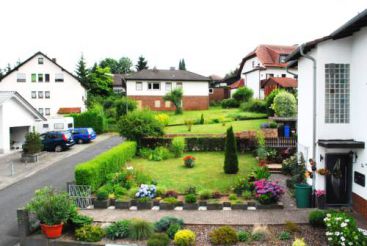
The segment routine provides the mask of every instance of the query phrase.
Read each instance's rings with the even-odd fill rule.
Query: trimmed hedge
[[[185,137],[186,145],[185,151],[191,152],[198,151],[224,151],[225,141],[225,137]],[[160,146],[169,147],[173,138],[143,138],[141,142],[142,147],[150,148],[154,148]],[[256,138],[236,138],[237,144],[237,150],[240,152],[253,151],[256,147]]]
[[[107,176],[112,173],[118,172],[124,164],[135,156],[137,147],[136,142],[127,141],[97,156],[93,159],[89,161],[79,164],[75,168],[75,178],[76,184],[81,185],[90,185],[93,191],[97,190],[101,186],[107,181]]]
[[[74,121],[74,126],[77,128],[86,127],[90,127],[94,129],[97,133],[102,133],[106,131],[107,127],[107,120],[102,114],[95,111],[88,111],[78,114],[72,114],[69,116],[73,117]]]

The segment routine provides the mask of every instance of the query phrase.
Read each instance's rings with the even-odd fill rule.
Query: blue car
[[[95,139],[96,138],[96,134],[94,130],[91,128],[74,128],[73,133],[72,131],[74,142],[79,143],[77,144],[87,143]]]

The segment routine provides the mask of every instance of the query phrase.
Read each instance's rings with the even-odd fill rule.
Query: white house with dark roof
[[[25,141],[25,135],[39,122],[45,122],[46,118],[41,114],[31,105],[17,92],[5,91],[0,91],[0,154],[9,152],[13,149],[21,149],[22,145]]]
[[[174,110],[174,105],[163,100],[163,96],[175,88],[182,88],[183,92],[183,108],[186,110],[199,110],[208,109],[209,105],[209,85],[210,79],[207,77],[187,71],[181,70],[176,70],[172,68],[168,70],[156,69],[148,69],[133,73],[124,77],[126,85],[126,95],[131,98],[135,99],[138,103],[139,107],[147,107],[153,110]]]
[[[268,79],[270,77],[287,77],[294,78],[297,70],[293,68],[289,71],[292,73],[287,72],[285,59],[297,46],[273,45],[267,45],[263,44],[258,46],[258,47],[243,58],[240,64],[239,73],[241,74],[237,77],[244,79],[245,86],[251,88],[254,93],[254,98],[260,99],[264,99],[264,90],[261,86],[261,81]]]
[[[55,59],[51,59],[41,52],[38,52],[17,66],[5,75],[0,81],[0,91],[16,91],[43,115],[47,118],[57,116],[61,114],[76,113],[85,111],[86,90],[74,75],[58,64]]]
[[[367,116],[366,111],[367,79],[367,10],[365,10],[329,35],[319,39],[308,42],[298,47],[286,60],[298,62],[298,152],[303,154],[306,160],[311,159],[315,162],[317,169],[326,168],[331,174],[325,176],[315,173],[313,179],[308,179],[309,183],[314,185],[315,190],[326,190],[326,201],[329,206],[351,206],[367,219],[367,186],[366,182],[367,168],[367,153],[365,146],[367,139]]]

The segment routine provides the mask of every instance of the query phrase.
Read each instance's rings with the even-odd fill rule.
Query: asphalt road
[[[66,190],[66,182],[74,180],[74,166],[79,163],[88,160],[102,152],[122,142],[120,137],[115,136],[95,145],[93,145],[83,151],[59,161],[37,173],[36,174],[21,181],[0,191],[0,246],[14,246],[18,241],[16,215],[17,208],[24,206],[27,201],[31,198],[35,190],[47,185],[50,185],[56,188]]]

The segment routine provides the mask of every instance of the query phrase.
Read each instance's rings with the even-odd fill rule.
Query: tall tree
[[[226,74],[224,78],[226,79],[229,78],[233,77],[237,75],[238,75],[239,69],[239,68],[234,69],[236,70],[231,70],[230,72]]]
[[[127,57],[123,57],[118,60],[116,60],[112,58],[106,58],[99,63],[99,66],[103,68],[109,67],[111,72],[111,73],[116,74],[128,73],[131,72],[131,68],[133,65],[132,61]]]
[[[138,61],[136,65],[135,66],[136,70],[139,71],[150,68],[147,65],[148,63],[143,56],[140,56],[138,59]]]
[[[178,88],[176,89],[175,89],[170,92],[169,92],[163,97],[164,101],[168,101],[172,102],[175,106],[175,114],[182,114],[182,101],[183,93],[182,89]]]
[[[179,62],[179,70],[186,70],[185,60],[183,59],[182,58]]]
[[[108,96],[112,94],[112,85],[113,79],[111,75],[111,72],[109,67],[103,68],[98,66],[94,69],[96,70],[91,72],[88,77],[90,85],[90,92],[92,95],[99,96]]]
[[[131,59],[130,59],[127,57],[123,57],[119,59],[119,73],[129,73],[133,70],[130,69],[133,67],[133,63],[132,63]]]
[[[0,68],[0,81],[2,79],[4,75],[5,75],[3,70]]]
[[[89,77],[89,71],[86,67],[86,63],[83,55],[81,55],[79,62],[78,60],[76,71],[75,71],[80,82],[85,88],[90,89],[90,85],[88,75]]]
[[[238,166],[237,145],[236,140],[233,130],[232,126],[227,129],[227,133],[225,141],[225,153],[224,168],[224,172],[227,174],[235,174],[239,171]]]
[[[8,63],[6,69],[6,73],[10,72],[12,68],[11,67],[10,63]]]

